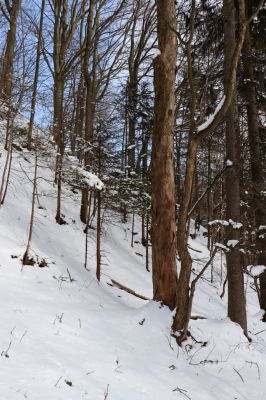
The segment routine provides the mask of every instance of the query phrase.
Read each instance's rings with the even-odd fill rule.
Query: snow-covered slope
[[[141,300],[108,284],[112,278],[148,297],[152,297],[151,274],[145,270],[145,250],[138,244],[132,249],[130,245],[130,225],[120,223],[119,216],[112,216],[112,224],[105,225],[103,235],[103,255],[102,280],[100,284],[95,280],[95,231],[89,230],[88,272],[84,268],[85,239],[82,225],[79,221],[79,196],[65,186],[63,196],[63,211],[68,224],[60,226],[55,223],[55,191],[52,171],[45,166],[39,168],[38,192],[39,206],[36,210],[32,248],[35,257],[45,258],[49,267],[43,268],[29,266],[22,268],[21,261],[27,239],[32,189],[31,181],[34,165],[34,155],[26,151],[15,151],[6,201],[0,212],[0,400],[28,399],[33,400],[105,400],[165,400],[180,399],[203,400],[226,400],[235,399],[264,400],[266,396],[266,326],[261,322],[256,296],[247,284],[249,327],[252,343],[248,342],[237,325],[226,319],[226,296],[220,300],[221,287],[220,282],[221,255],[217,256],[214,266],[214,284],[210,283],[208,270],[197,287],[193,313],[207,318],[191,321],[190,331],[193,337],[180,348],[176,344],[170,333],[172,314],[166,307],[152,301]],[[199,270],[209,258],[204,239],[201,235],[195,240],[191,240],[195,271]],[[0,170],[2,174],[5,152],[1,145]],[[5,125],[1,122],[2,134]]]

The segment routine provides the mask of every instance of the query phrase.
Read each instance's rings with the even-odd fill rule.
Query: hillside
[[[36,258],[45,259],[48,267],[28,266],[22,267],[21,261],[26,245],[30,215],[32,186],[31,179],[34,168],[34,152],[14,150],[11,174],[5,203],[0,210],[0,300],[1,304],[0,345],[0,399],[59,400],[163,400],[181,399],[202,400],[262,400],[266,398],[266,327],[260,320],[261,315],[256,296],[248,280],[246,284],[248,323],[251,342],[247,341],[240,328],[226,317],[226,295],[220,299],[225,271],[221,254],[216,255],[213,272],[214,284],[210,280],[210,270],[206,272],[197,287],[192,315],[204,317],[204,319],[191,320],[190,329],[192,337],[179,348],[170,332],[172,314],[169,309],[155,302],[142,300],[109,284],[112,278],[149,298],[152,296],[151,274],[145,270],[145,250],[140,244],[130,247],[130,224],[121,224],[119,216],[108,210],[112,216],[104,227],[103,235],[103,267],[101,284],[95,279],[95,230],[89,230],[88,270],[84,269],[85,236],[79,218],[79,194],[74,193],[65,185],[63,189],[63,211],[68,224],[59,226],[55,222],[55,188],[53,182],[53,171],[48,167],[54,163],[54,155],[38,169],[38,203],[34,225],[32,251]],[[190,241],[196,274],[207,261],[209,256],[202,228],[197,238]],[[5,122],[1,121],[0,169],[2,173],[6,155],[3,146]],[[22,127],[26,122],[20,117],[16,123]],[[219,278],[222,267],[223,279]]]

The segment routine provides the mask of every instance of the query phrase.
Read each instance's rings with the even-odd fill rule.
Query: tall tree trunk
[[[100,281],[101,275],[101,193],[99,190],[97,193],[97,226],[96,245],[96,277],[98,281]]]
[[[133,65],[132,67],[132,71],[130,74],[128,85],[128,105],[129,109],[128,124],[128,164],[130,168],[129,170],[129,174],[135,170],[135,155],[136,133],[136,124],[137,102],[137,71]]]
[[[38,162],[38,158],[37,147],[35,150],[35,164],[34,169],[33,184],[32,193],[31,214],[30,219],[29,230],[28,239],[25,252],[22,259],[22,264],[25,265],[32,265],[33,260],[30,256],[30,251],[33,233],[33,229],[35,212],[35,206],[37,191],[37,176]]]
[[[240,222],[240,135],[238,117],[236,102],[236,93],[234,93],[232,101],[226,115],[226,159],[232,161],[232,166],[226,170],[226,181],[225,185],[226,191],[226,217],[228,221],[234,221],[228,226],[227,233],[227,240],[232,240],[238,243],[240,239],[240,230],[234,227],[234,222]],[[239,247],[234,244],[226,254],[228,285],[228,315],[231,320],[238,323],[242,328],[247,336],[247,326],[245,302],[243,272],[241,266]],[[224,20],[224,79],[225,91],[227,91],[231,73],[231,65],[236,44],[236,12],[234,0],[224,0],[223,6]]]
[[[265,184],[265,168],[262,151],[262,146],[259,129],[257,103],[255,83],[254,70],[252,59],[252,53],[250,31],[247,31],[246,37],[242,51],[244,72],[246,83],[246,88],[245,92],[247,113],[249,138],[250,156],[252,183],[252,189],[253,199],[252,209],[254,210],[257,235],[258,265],[266,265],[266,214],[265,197],[263,193],[266,189]],[[265,312],[263,319],[266,323],[266,272],[260,275],[260,306]]]
[[[195,170],[195,163],[198,144],[196,140],[190,140],[188,147],[185,182],[184,183],[184,191],[180,207],[179,214],[177,236],[177,247],[181,265],[180,273],[178,281],[176,301],[176,312],[173,324],[173,330],[178,331],[183,329],[187,322],[186,320],[188,315],[189,297],[189,287],[192,264],[192,260],[188,248],[187,243],[189,230],[187,226],[188,216],[192,194],[194,172]]]
[[[92,165],[92,155],[90,151],[88,151],[88,145],[93,143],[93,126],[95,107],[95,84],[96,64],[97,42],[95,44],[95,38],[93,44],[93,65],[91,73],[89,70],[89,60],[91,53],[92,40],[93,32],[93,17],[94,13],[95,1],[91,0],[89,10],[87,21],[86,43],[83,66],[83,71],[86,88],[86,103],[85,126],[85,132],[84,136],[85,142],[85,147],[87,147],[87,151],[85,151],[84,158],[84,167],[88,170]],[[89,217],[88,214],[88,197],[89,193],[87,188],[82,189],[82,195],[80,211],[80,218],[82,222],[86,224]]]
[[[31,150],[32,144],[32,134],[34,121],[37,91],[40,64],[41,50],[42,39],[43,21],[45,4],[45,0],[42,0],[41,9],[38,37],[37,50],[35,71],[32,96],[31,103],[30,121],[29,123],[27,139],[27,146],[28,150]]]
[[[2,174],[0,188],[0,208],[4,203],[7,190],[8,187],[11,168],[13,151],[13,146],[14,126],[14,122],[17,112],[17,110],[11,110],[9,107],[7,115],[6,134],[5,145],[5,149],[7,152]]]
[[[189,232],[188,216],[192,196],[194,176],[195,175],[197,151],[199,142],[195,133],[195,117],[196,95],[193,77],[192,48],[192,42],[194,35],[195,22],[196,4],[195,0],[192,0],[191,5],[190,28],[190,35],[186,47],[188,69],[187,73],[191,96],[190,103],[190,123],[188,143],[188,148],[184,186],[184,190],[180,206],[178,222],[177,237],[177,247],[181,265],[180,273],[177,287],[176,304],[176,311],[173,323],[173,331],[183,330],[184,327],[188,325],[187,319],[189,314],[188,310],[189,306],[189,287],[192,264],[192,260],[188,248],[187,244]],[[184,337],[185,337],[188,329],[184,329]]]
[[[54,93],[54,134],[57,147],[56,166],[56,172],[57,194],[57,202],[56,215],[55,219],[58,224],[64,224],[64,220],[61,216],[61,195],[62,177],[62,173],[64,153],[65,145],[64,140],[63,117],[63,104],[64,84],[64,80],[59,76],[55,78]]]
[[[71,144],[71,150],[73,155],[77,154],[78,159],[81,160],[81,159],[83,152],[80,148],[81,140],[83,136],[84,114],[84,106],[83,102],[85,94],[84,82],[83,75],[81,75],[78,87],[76,105],[74,126]],[[78,148],[77,146],[77,138],[79,141]]]
[[[173,147],[175,96],[175,77],[177,50],[177,40],[172,28],[176,26],[176,13],[174,0],[157,0],[157,23],[158,41],[160,53],[154,60],[155,113],[154,120],[152,151],[152,224],[151,228],[152,250],[153,288],[154,300],[161,301],[172,309],[175,307],[177,277],[176,268],[176,250],[175,191]]]
[[[1,94],[4,100],[5,101],[9,101],[11,97],[12,87],[13,64],[15,44],[16,42],[17,17],[19,12],[20,6],[20,0],[13,0],[13,4],[8,11],[9,13],[9,31],[8,29],[4,56],[2,61],[1,82],[0,80],[1,88]]]

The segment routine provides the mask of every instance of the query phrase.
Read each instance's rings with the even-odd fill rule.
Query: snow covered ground
[[[210,271],[207,271],[196,290],[193,313],[207,318],[190,321],[190,330],[194,339],[189,339],[181,348],[177,346],[170,332],[172,313],[166,308],[155,302],[141,300],[108,284],[112,278],[148,297],[152,297],[151,274],[145,270],[145,250],[140,244],[130,247],[130,225],[119,223],[119,217],[104,227],[102,280],[100,285],[95,278],[95,231],[89,230],[88,270],[84,270],[84,257],[85,239],[82,225],[79,221],[79,196],[65,186],[63,198],[63,211],[68,224],[60,226],[55,223],[55,190],[52,170],[43,167],[39,169],[38,176],[44,178],[38,180],[39,206],[36,210],[32,249],[35,255],[48,261],[48,267],[29,266],[22,268],[21,261],[27,239],[32,188],[31,179],[34,166],[33,154],[26,151],[14,151],[10,183],[5,203],[0,212],[0,400],[17,400],[21,399],[38,400],[165,400],[180,399],[203,400],[266,400],[266,325],[262,323],[256,296],[247,283],[246,289],[247,295],[248,324],[252,343],[248,342],[237,325],[226,319],[226,295],[221,299],[220,269],[223,264],[220,253],[216,258],[214,266],[214,284],[210,283]],[[204,237],[200,236],[190,242],[195,271],[199,271],[209,258]],[[5,153],[1,146],[0,169],[2,175]]]

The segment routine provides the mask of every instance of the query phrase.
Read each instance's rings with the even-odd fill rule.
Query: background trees
[[[192,260],[188,244],[197,234],[201,225],[207,229],[207,245],[213,258],[217,241],[225,247],[228,272],[228,315],[233,321],[238,322],[247,334],[243,274],[249,265],[265,265],[265,126],[265,79],[261,71],[265,53],[263,45],[265,14],[261,1],[254,2],[225,0],[223,5],[206,0],[189,2],[168,0],[117,1],[93,0],[42,1],[31,8],[24,1],[2,1],[0,11],[3,17],[0,28],[2,33],[0,82],[1,86],[1,115],[9,120],[6,138],[6,164],[2,172],[1,199],[6,191],[9,173],[12,168],[12,148],[19,143],[30,151],[37,151],[38,143],[33,133],[33,122],[42,123],[55,145],[56,223],[65,224],[68,218],[62,214],[61,185],[72,179],[73,188],[81,191],[80,218],[87,236],[91,228],[97,228],[97,277],[100,281],[101,261],[101,233],[104,222],[104,209],[109,208],[120,214],[123,221],[132,218],[132,247],[134,246],[135,222],[138,217],[141,221],[141,241],[145,249],[147,274],[149,270],[149,247],[152,243],[152,274],[154,299],[176,309],[173,327],[174,331],[183,331],[180,341],[186,338],[191,309],[191,283]],[[29,130],[16,134],[14,127],[15,116],[19,110],[30,116]],[[86,180],[94,172],[105,183],[105,191],[96,192]],[[260,275],[259,297],[261,307],[266,310],[266,272]],[[79,167],[79,179],[68,173],[71,162]],[[29,53],[28,48],[36,48],[36,57]]]

